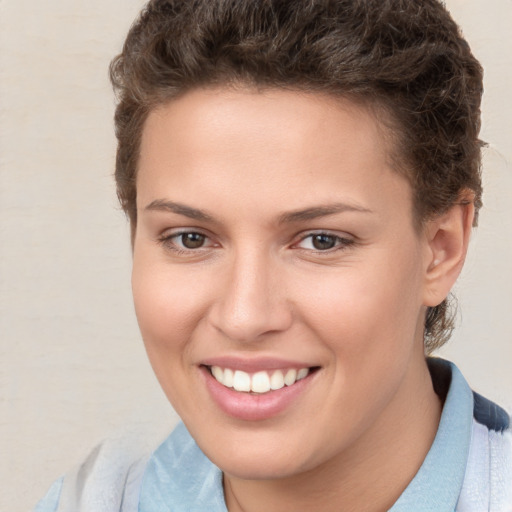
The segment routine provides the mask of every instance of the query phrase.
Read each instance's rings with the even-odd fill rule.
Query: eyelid
[[[328,230],[317,230],[309,231],[301,234],[296,237],[296,241],[292,243],[292,248],[320,254],[328,254],[337,251],[346,249],[355,243],[354,237],[345,233],[341,234]],[[305,240],[319,235],[323,235],[334,238],[336,242],[335,246],[331,248],[323,250],[319,249],[298,247],[298,245]]]
[[[202,229],[193,227],[179,227],[181,228],[167,229],[157,237],[157,241],[166,248],[172,250],[177,253],[192,253],[218,246],[221,245],[213,241],[213,237]],[[194,249],[183,247],[174,241],[184,234],[198,234],[205,237],[205,240],[210,241],[203,246]]]

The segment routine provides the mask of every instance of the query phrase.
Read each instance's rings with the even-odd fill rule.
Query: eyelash
[[[356,242],[352,239],[343,237],[324,231],[308,233],[300,238],[298,242],[294,242],[290,247],[310,253],[322,255],[323,254],[331,254],[335,252],[345,250]],[[176,233],[159,237],[158,240],[164,247],[179,255],[184,254],[184,255],[194,253],[211,247],[215,247],[215,244],[207,245],[202,245],[196,248],[189,248],[181,247],[176,244],[176,240],[185,235],[198,235],[206,240],[210,240],[209,236],[199,231],[189,230],[183,230]],[[313,244],[314,237],[323,237],[331,238],[335,245],[331,248],[323,249],[307,248],[299,247],[300,244],[306,240],[311,239]]]
[[[300,243],[308,239],[311,239],[311,243],[313,243],[314,237],[326,237],[331,238],[335,245],[332,248],[324,249],[325,250],[312,248],[306,249],[298,247],[299,250],[303,250],[317,254],[321,255],[324,254],[331,254],[334,252],[345,250],[356,242],[353,239],[349,238],[342,237],[329,232],[320,231],[318,232],[309,233],[304,236],[300,238],[299,242],[293,244],[296,246]]]
[[[198,235],[202,237],[206,240],[211,239],[207,235],[199,231],[191,230],[183,230],[178,232],[170,234],[166,234],[159,237],[158,240],[165,248],[171,250],[177,254],[189,254],[194,252],[198,252],[202,249],[208,248],[209,246],[206,247],[202,246],[195,248],[188,248],[177,246],[175,240],[176,240],[185,235]]]

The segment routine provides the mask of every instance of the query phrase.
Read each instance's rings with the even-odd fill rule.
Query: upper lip
[[[219,356],[206,359],[200,362],[201,365],[210,367],[215,366],[237,370],[241,370],[250,373],[261,371],[265,371],[295,368],[293,369],[310,368],[318,366],[313,364],[294,360],[266,357],[255,357],[251,358],[234,356]]]

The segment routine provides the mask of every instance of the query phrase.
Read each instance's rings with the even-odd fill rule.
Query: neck
[[[369,429],[347,450],[310,471],[277,480],[245,480],[224,474],[224,483],[226,502],[229,512],[294,512],[301,510],[328,512],[377,512],[389,510],[416,474],[431,446],[438,427],[442,405],[434,391],[426,363],[423,359],[421,367],[411,368],[407,380],[411,381],[398,392],[392,403]]]

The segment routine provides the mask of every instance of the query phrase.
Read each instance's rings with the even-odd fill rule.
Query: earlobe
[[[438,305],[446,298],[461,272],[467,252],[475,212],[472,193],[468,192],[461,195],[461,199],[446,212],[429,221],[424,229],[427,238],[428,254],[426,261],[424,305],[433,307]]]

